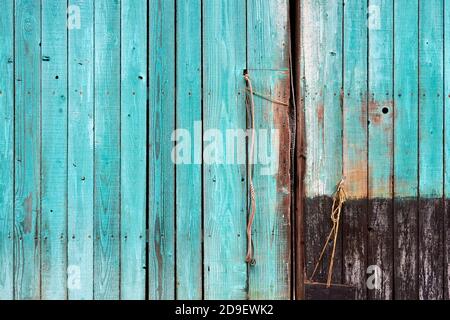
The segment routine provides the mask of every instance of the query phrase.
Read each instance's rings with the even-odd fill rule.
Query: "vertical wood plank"
[[[369,0],[369,9],[368,25],[369,31],[368,68],[369,116],[368,143],[368,192],[369,196],[368,237],[368,265],[375,265],[381,269],[381,284],[379,288],[375,287],[368,291],[368,298],[373,299],[391,299],[393,295],[393,239],[392,194],[393,152],[393,18],[393,0]]]
[[[174,202],[175,180],[175,169],[171,157],[172,146],[171,137],[175,124],[175,70],[174,66],[175,56],[175,0],[157,0],[150,1],[149,14],[149,47],[150,62],[149,69],[150,90],[149,95],[150,110],[149,145],[149,165],[150,169],[149,176],[149,242],[148,246],[149,254],[149,299],[173,299],[175,295],[175,283],[174,279],[175,273],[175,206]]]
[[[419,299],[443,299],[443,291],[443,219],[444,208],[442,199],[443,195],[443,101],[443,26],[443,0],[434,0],[432,1],[420,1],[419,8],[419,91],[420,95],[419,104],[419,189],[420,197],[419,222]]]
[[[246,68],[246,51],[245,22],[246,2],[238,0],[231,1],[203,1],[203,94],[204,98],[203,113],[203,126],[205,130],[203,183],[204,209],[204,295],[205,299],[243,299],[247,297],[247,267],[245,262],[246,244],[245,238],[246,232],[247,181],[245,164],[226,164],[220,153],[225,138],[220,139],[216,136],[226,137],[226,129],[246,129],[245,94],[245,84],[242,71]],[[210,157],[209,162],[205,157]]]
[[[444,113],[445,117],[444,122],[445,133],[444,140],[445,141],[444,150],[445,177],[444,184],[445,211],[444,235],[445,239],[444,256],[444,298],[448,300],[450,297],[450,53],[450,5],[448,2],[444,2],[444,46],[444,95],[445,102],[444,107]]]
[[[70,25],[68,32],[68,130],[68,243],[68,299],[93,299],[93,271],[94,266],[93,257],[93,211],[94,171],[94,53],[94,6],[93,2],[81,0],[70,0],[68,10],[68,18]],[[78,12],[80,20],[79,28],[77,28],[76,22]]]
[[[177,143],[186,143],[187,135],[189,135],[191,144],[187,163],[183,163],[183,158],[176,158],[176,223],[177,227],[176,240],[177,263],[176,268],[176,285],[177,299],[202,299],[202,174],[201,165],[195,161],[196,158],[201,159],[201,146],[196,145],[195,129],[201,129],[202,112],[201,71],[201,22],[201,0],[178,0],[176,10],[177,19],[176,24],[177,44],[176,71],[177,75],[176,84],[177,89],[176,98],[176,128],[183,131],[176,138]]]
[[[343,215],[343,264],[344,284],[356,286],[356,299],[366,299],[367,217],[367,101],[367,3],[359,0],[345,1],[344,12],[344,42],[343,46],[344,52],[343,57],[344,61],[343,116],[343,173],[346,178],[345,189],[347,193],[348,199],[344,206]]]
[[[121,272],[120,276],[121,286],[121,299],[145,299],[146,272],[146,190],[147,106],[147,2],[143,0],[138,1],[123,1],[121,11],[121,148]]]
[[[14,223],[14,154],[14,0],[7,0],[3,4],[0,14],[0,57],[0,102],[0,211],[0,271],[0,300],[9,300],[13,298],[13,255],[14,245],[13,241]]]
[[[306,156],[305,191],[306,200],[305,205],[305,228],[306,274],[310,277],[330,229],[330,216],[332,205],[332,196],[342,176],[342,113],[341,104],[342,76],[342,27],[343,7],[341,1],[303,0],[302,5],[302,19],[303,23],[302,38],[302,55],[304,59],[303,90],[305,98],[304,104],[305,112],[306,142],[307,147]],[[333,283],[340,283],[342,272],[342,249],[340,232],[335,259],[333,273]],[[328,268],[329,254],[326,254],[315,281],[325,281]],[[326,252],[331,253],[331,244]]]
[[[284,0],[274,1],[270,0],[258,1],[252,0],[247,2],[247,23],[248,71],[254,87],[257,92],[287,104],[282,105],[255,96],[255,114],[256,146],[254,173],[254,185],[256,196],[256,214],[252,232],[254,244],[255,265],[249,267],[249,299],[290,299],[291,293],[290,287],[291,281],[290,274],[291,270],[290,197],[291,181],[290,177],[291,159],[290,153],[291,143],[289,117],[290,74],[289,65],[289,47],[288,1]],[[276,15],[270,15],[269,12],[276,12]]]
[[[418,293],[418,228],[418,138],[418,42],[410,39],[418,39],[418,1],[410,1],[402,0],[394,2],[394,135],[394,251],[395,299],[418,299]]]
[[[296,108],[295,112],[296,120],[295,126],[296,130],[295,143],[295,166],[293,172],[295,173],[294,182],[295,193],[293,222],[296,224],[293,229],[294,245],[293,251],[294,261],[294,270],[293,272],[295,285],[293,295],[296,300],[301,300],[305,299],[305,255],[304,232],[305,228],[304,223],[304,204],[305,200],[304,193],[305,159],[305,138],[306,132],[304,106],[304,95],[302,81],[301,77],[304,72],[304,67],[302,49],[302,33],[303,27],[301,18],[302,10],[302,1],[297,1],[293,3],[290,1],[290,10],[294,10],[290,16],[293,17],[294,23],[291,23],[291,42],[290,44],[292,52],[291,59],[291,66],[293,69],[293,85],[292,100],[295,101]]]
[[[66,233],[67,227],[67,80],[67,3],[63,1],[51,2],[45,0],[42,4],[42,94],[42,112],[41,116],[42,130],[42,167],[41,180],[42,186],[41,243],[41,261],[42,299],[65,299],[67,292],[66,284],[67,254],[67,237]]]
[[[40,1],[30,0],[16,0],[15,5],[15,138],[15,191],[14,234],[14,286],[16,299],[40,299],[40,235],[41,189],[40,177],[41,169],[41,128],[40,119],[41,105],[40,66],[41,52],[40,48],[41,24],[41,10]]]
[[[94,120],[95,126],[94,185],[94,231],[95,235],[94,244],[94,299],[118,299],[120,282],[119,276],[120,272],[120,139],[120,49],[121,42],[120,33],[120,1],[99,0],[95,2],[95,97],[95,111]]]

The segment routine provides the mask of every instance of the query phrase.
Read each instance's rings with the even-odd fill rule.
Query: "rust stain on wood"
[[[291,191],[291,177],[290,173],[291,169],[291,138],[289,112],[289,106],[282,105],[273,103],[274,127],[278,130],[279,136],[278,169],[276,177],[278,198],[277,211],[282,214],[279,218],[283,229],[287,236],[286,241],[289,247],[284,258],[284,263],[286,263],[288,272],[285,275],[287,281],[290,282],[291,264]],[[274,89],[276,94],[277,99],[289,105],[290,95],[290,82],[289,71],[276,85]]]
[[[279,145],[280,149],[278,153],[279,160],[278,158],[277,188],[278,192],[287,196],[284,198],[290,198],[290,154],[291,136],[289,122],[289,107],[273,103],[274,121],[274,127],[278,130],[279,136]],[[289,97],[290,93],[289,84],[289,76],[279,82],[275,87],[275,91],[280,98],[281,102],[289,104]],[[287,206],[288,208],[290,205],[290,200]]]
[[[392,118],[391,112],[392,113],[393,111],[393,107],[394,103],[393,100],[378,101],[376,100],[370,99],[368,104],[369,106],[369,117],[370,125],[379,125],[383,123],[383,119],[385,118],[389,119],[390,122]]]
[[[324,118],[324,107],[323,103],[321,103],[318,105],[317,112],[317,118],[319,123],[323,128]]]
[[[344,169],[344,174],[346,178],[344,186],[347,194],[350,199],[362,199],[367,197],[367,156],[365,152],[361,151],[357,158],[358,160],[352,163],[352,168],[348,170]],[[349,161],[347,152],[343,158],[344,164],[345,169]]]

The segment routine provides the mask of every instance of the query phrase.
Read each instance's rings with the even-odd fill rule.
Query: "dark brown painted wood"
[[[423,300],[430,300],[443,299],[443,291],[444,285],[443,280],[444,274],[443,263],[444,265],[443,249],[444,203],[442,199],[425,199],[421,198],[419,202],[419,290],[419,298]]]
[[[366,247],[367,241],[367,199],[363,199],[361,200],[352,200],[345,202],[343,210],[343,226],[342,230],[343,238],[343,282],[346,284],[355,286],[355,299],[365,299],[367,294],[366,277],[366,267],[367,251]]]
[[[444,228],[444,236],[445,237],[444,250],[444,299],[449,300],[450,298],[450,199],[445,199],[445,212],[444,221],[445,219]]]
[[[394,224],[394,230],[395,238],[394,249],[395,291],[395,299],[402,300],[411,300],[418,299],[419,295],[418,288],[418,203],[417,198],[407,199],[396,198],[394,202],[394,213],[395,217]]]
[[[369,200],[368,233],[368,254],[367,267],[372,266],[378,266],[381,270],[381,279],[380,286],[372,289],[368,288],[368,299],[375,300],[389,300],[393,298],[394,279],[393,278],[393,222],[392,215],[393,203],[391,199],[382,199],[377,198]]]
[[[329,242],[321,264],[319,266],[314,279],[310,279],[317,261],[318,261],[322,249],[331,229],[331,222],[330,218],[333,201],[331,197],[323,196],[305,200],[305,241],[306,267],[306,278],[315,282],[325,283],[327,279],[328,269],[333,243]],[[342,284],[342,233],[341,224],[338,238],[334,262],[332,281],[333,284]]]

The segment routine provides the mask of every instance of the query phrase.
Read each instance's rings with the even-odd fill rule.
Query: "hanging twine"
[[[253,183],[253,171],[255,140],[255,130],[254,111],[255,107],[254,102],[254,95],[270,102],[288,107],[289,104],[264,95],[254,91],[249,74],[245,70],[244,74],[244,78],[247,84],[246,92],[248,93],[246,107],[247,111],[247,115],[250,120],[250,127],[251,131],[248,162],[247,173],[251,204],[250,215],[248,220],[246,234],[247,232],[247,252],[245,260],[249,264],[253,265],[257,264],[255,258],[254,260],[252,234],[252,226],[256,211],[256,196]]]
[[[253,178],[252,169],[254,154],[255,127],[254,124],[254,100],[253,96],[254,94],[252,84],[249,75],[245,71],[244,78],[247,83],[249,95],[249,106],[247,103],[247,113],[249,118],[251,122],[251,132],[248,165],[247,175],[249,186],[250,191],[251,207],[251,212],[248,220],[246,234],[247,232],[247,252],[245,261],[253,266],[256,262],[253,256],[252,227],[256,211],[256,197],[253,184]]]
[[[333,202],[331,215],[332,227],[330,232],[325,242],[320,255],[319,259],[316,264],[313,272],[309,280],[312,281],[321,261],[322,261],[326,249],[330,240],[333,239],[333,247],[328,270],[327,283],[327,289],[331,286],[333,266],[339,228],[339,224],[341,213],[342,207],[346,199],[346,194],[343,186],[345,178],[342,178],[338,185],[336,190],[333,196]]]
[[[282,105],[288,107],[289,105],[289,104],[266,96],[260,93],[254,91],[250,91],[250,87],[246,88],[246,91],[255,96],[257,96],[263,99],[276,104]],[[245,76],[244,77],[245,79]]]

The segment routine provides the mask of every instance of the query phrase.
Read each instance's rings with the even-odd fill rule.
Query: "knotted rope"
[[[289,104],[266,96],[260,93],[253,91],[252,90],[252,94],[270,102],[274,103],[288,107],[289,105]],[[246,91],[250,93],[250,88],[246,88]]]
[[[244,74],[244,78],[247,84],[246,92],[248,93],[246,106],[247,112],[247,116],[250,120],[251,125],[250,126],[251,131],[247,175],[249,187],[251,203],[251,210],[247,225],[247,252],[245,260],[248,264],[255,265],[256,261],[253,254],[252,227],[256,211],[256,196],[253,183],[253,169],[252,167],[254,162],[255,132],[255,128],[254,111],[255,107],[254,102],[254,96],[257,96],[270,102],[289,107],[289,104],[264,95],[254,91],[249,74],[245,70]]]
[[[246,234],[247,232],[247,252],[245,261],[253,266],[256,262],[253,256],[252,227],[253,221],[255,216],[256,208],[256,197],[253,184],[253,178],[252,169],[254,154],[255,127],[254,122],[254,94],[252,84],[249,75],[245,71],[244,78],[247,83],[249,93],[249,104],[247,104],[247,113],[249,118],[251,122],[251,132],[248,165],[247,175],[249,185],[251,202],[251,213],[248,220]]]
[[[332,273],[337,240],[338,235],[340,218],[341,214],[342,207],[346,199],[346,194],[343,186],[345,178],[342,178],[338,185],[336,190],[333,196],[333,202],[331,215],[332,227],[330,232],[326,240],[321,252],[319,259],[316,264],[313,272],[309,280],[312,281],[315,274],[321,261],[322,261],[325,251],[330,240],[333,236],[333,247],[328,270],[327,283],[327,288],[329,288],[331,284],[332,278]]]
[[[248,93],[247,97],[248,97],[246,106],[247,110],[247,116],[250,120],[250,128],[251,130],[249,154],[248,159],[247,176],[250,193],[251,209],[247,224],[247,254],[244,260],[251,265],[255,265],[256,261],[253,256],[253,249],[252,230],[253,220],[255,219],[256,207],[256,196],[255,189],[253,185],[253,168],[252,168],[255,149],[255,103],[253,97],[256,96],[273,103],[289,107],[289,104],[266,96],[253,90],[252,82],[246,70],[244,73],[244,78],[247,83],[246,93]]]

